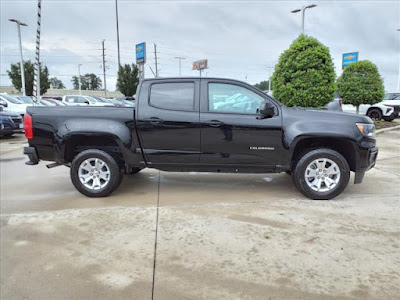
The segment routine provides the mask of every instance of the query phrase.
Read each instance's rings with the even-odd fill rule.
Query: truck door
[[[283,148],[282,144],[281,119],[279,105],[261,92],[246,84],[236,81],[212,79],[201,79],[201,112],[200,116],[201,130],[201,154],[200,163],[225,166],[257,166],[263,168],[273,168],[280,163],[280,158]],[[260,119],[258,111],[260,105],[264,100],[271,101],[276,107],[276,114],[273,118]]]
[[[163,79],[144,81],[141,86],[136,116],[139,129],[139,135],[145,158],[149,165],[184,164],[199,164],[200,151],[199,97],[200,80],[196,79]]]

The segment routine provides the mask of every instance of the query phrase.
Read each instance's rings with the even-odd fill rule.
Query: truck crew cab
[[[29,158],[28,164],[37,164],[39,160],[54,161],[50,166],[63,165],[70,167],[71,182],[79,192],[90,197],[103,197],[113,192],[120,185],[124,173],[136,173],[145,168],[154,168],[165,171],[178,171],[252,173],[272,173],[285,172],[290,173],[298,190],[310,199],[330,199],[340,194],[348,184],[351,171],[355,172],[355,183],[361,183],[365,172],[375,165],[378,150],[374,133],[374,124],[369,117],[338,112],[286,107],[261,91],[245,83],[235,80],[215,78],[157,78],[142,80],[138,87],[136,108],[102,107],[30,107],[24,121],[29,146],[24,149]]]

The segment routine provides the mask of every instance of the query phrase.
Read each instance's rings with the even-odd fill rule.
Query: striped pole
[[[36,104],[38,104],[40,100],[40,38],[41,18],[41,0],[38,0],[38,14],[37,25],[36,46],[35,64],[34,73],[33,96],[34,96],[36,100],[35,99]]]

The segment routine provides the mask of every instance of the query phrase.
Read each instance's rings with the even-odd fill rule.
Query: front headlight
[[[370,137],[375,137],[375,126],[374,124],[356,123],[356,125],[359,131],[364,135]]]

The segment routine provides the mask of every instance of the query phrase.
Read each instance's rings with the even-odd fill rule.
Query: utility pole
[[[119,33],[119,26],[118,9],[118,5],[117,1],[119,0],[115,0],[116,14],[116,19],[117,35],[117,41],[118,57],[118,71],[121,66],[120,57],[120,50]]]
[[[305,14],[305,10],[308,8],[312,8],[318,6],[314,4],[310,4],[312,5],[303,6],[301,9],[297,9],[290,12],[293,13],[302,12],[302,34],[304,34],[304,26]]]
[[[156,76],[154,77],[159,77],[158,67],[157,54],[157,46],[154,42],[153,46],[154,44],[154,48],[155,62],[155,70]]]
[[[78,64],[78,79],[79,91],[79,95],[82,95],[81,88],[81,79],[80,70],[80,66],[83,64]]]
[[[174,57],[174,58],[179,60],[179,77],[181,77],[181,61],[185,59],[185,57]]]
[[[26,95],[25,78],[24,69],[24,65],[22,49],[21,33],[20,26],[27,26],[27,24],[23,23],[18,20],[14,19],[9,19],[9,21],[17,23],[19,41],[20,57],[20,70],[21,74],[22,92],[25,97]]]
[[[104,86],[104,93],[106,97],[107,95],[106,78],[106,70],[105,61],[106,63],[105,58],[105,46],[104,44],[105,40],[103,40],[102,43],[102,49],[103,65],[103,70]]]

